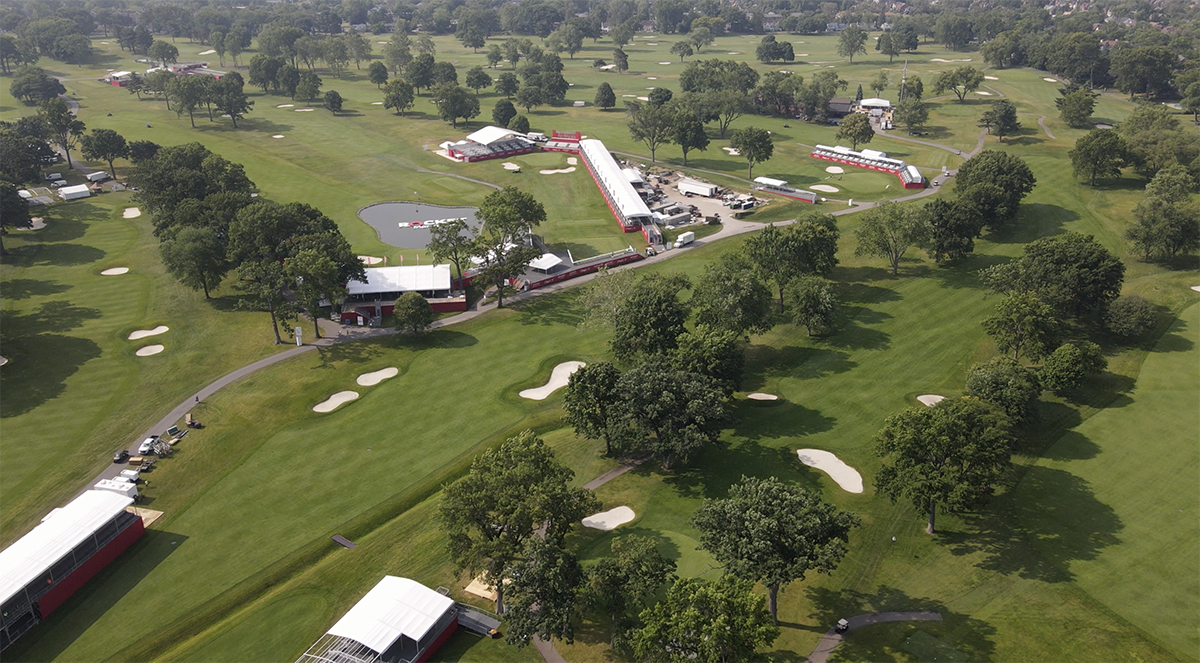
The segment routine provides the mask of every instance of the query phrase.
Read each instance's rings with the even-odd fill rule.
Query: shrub
[[[1061,392],[1079,388],[1087,378],[1099,374],[1107,367],[1107,362],[1098,346],[1094,343],[1084,342],[1079,344],[1064,344],[1048,356],[1038,373],[1041,384],[1047,389],[1057,392]]]
[[[967,394],[998,405],[1016,423],[1028,423],[1037,419],[1037,405],[1042,387],[1035,372],[1009,357],[997,357],[987,362],[970,368],[966,382]]]
[[[1110,305],[1106,320],[1106,324],[1109,331],[1118,336],[1131,339],[1143,336],[1153,329],[1156,325],[1158,316],[1153,305],[1143,298],[1136,295],[1123,295],[1118,298]]]

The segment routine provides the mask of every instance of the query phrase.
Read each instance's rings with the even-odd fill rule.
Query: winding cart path
[[[932,611],[913,611],[911,612],[886,612],[868,613],[848,618],[849,626],[845,633],[837,633],[835,629],[830,629],[823,637],[807,660],[807,663],[826,663],[831,653],[849,632],[868,625],[891,622],[914,621],[943,621],[940,613]]]

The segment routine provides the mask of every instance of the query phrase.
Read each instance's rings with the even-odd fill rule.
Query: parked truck
[[[678,248],[694,242],[695,238],[695,232],[690,231],[679,234],[675,241],[674,246]]]

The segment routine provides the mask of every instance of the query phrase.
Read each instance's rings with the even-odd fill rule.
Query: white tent
[[[754,182],[768,186],[779,187],[784,187],[788,185],[788,181],[765,177],[756,177]]]
[[[81,184],[58,189],[58,193],[63,200],[72,200],[90,197],[91,194],[88,185]]]
[[[352,280],[347,283],[347,291],[351,296],[381,293],[400,292],[448,291],[451,287],[451,272],[449,264],[435,265],[400,266],[363,269],[367,278],[366,282]]]
[[[374,651],[383,654],[402,635],[419,642],[442,617],[446,612],[454,609],[455,601],[410,579],[391,576],[386,576],[373,588],[326,633],[331,635],[348,638],[364,645]]]
[[[503,128],[495,126],[487,126],[467,136],[467,140],[484,145],[489,145],[502,140],[516,138],[525,138],[522,134]]]
[[[551,253],[546,253],[535,259],[529,263],[529,267],[542,271],[547,271],[558,265],[562,264],[563,260],[556,255]]]
[[[886,109],[891,107],[891,103],[887,100],[879,98],[865,98],[858,102],[860,107],[866,109],[871,109],[875,108]]]

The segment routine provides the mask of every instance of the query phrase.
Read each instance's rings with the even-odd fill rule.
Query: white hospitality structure
[[[649,209],[630,183],[626,174],[601,141],[594,139],[584,139],[579,142],[580,154],[624,231],[629,232],[640,230],[652,222],[652,216]]]
[[[413,580],[394,576],[386,576],[374,587],[301,656],[296,663],[371,663],[378,662],[397,663],[424,660],[453,633],[458,624],[458,610],[454,600]]]
[[[58,195],[65,201],[90,197],[91,193],[88,185],[84,184],[58,188]]]

